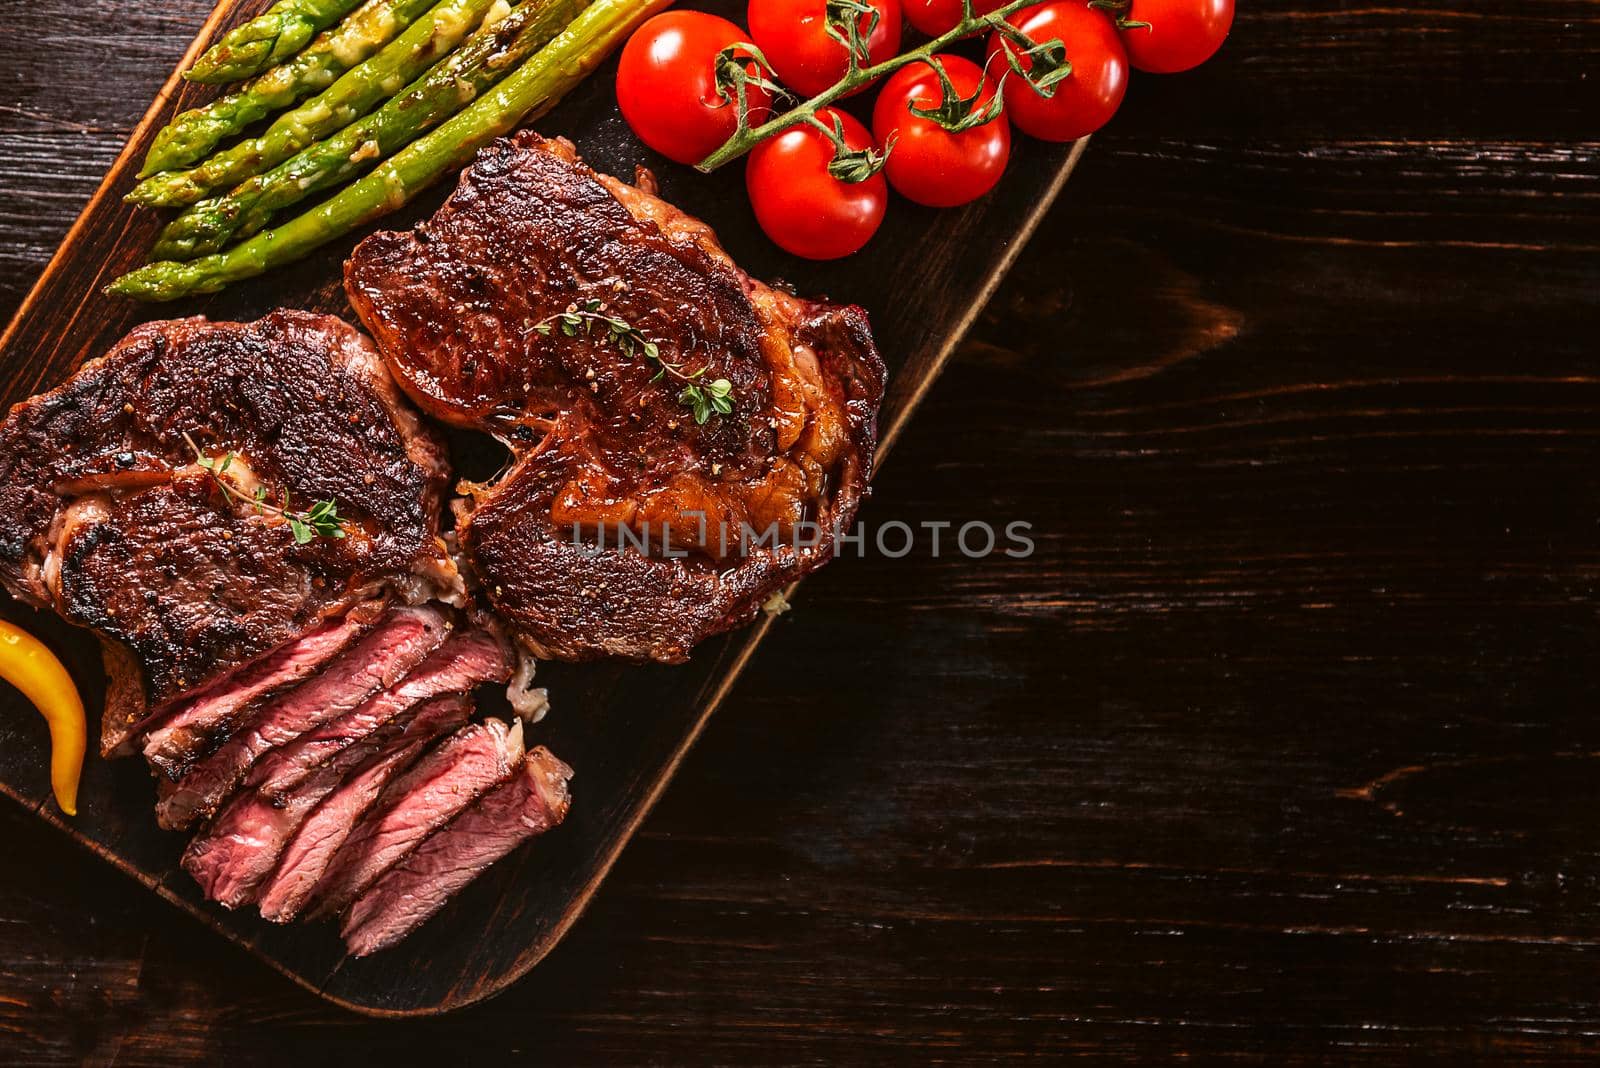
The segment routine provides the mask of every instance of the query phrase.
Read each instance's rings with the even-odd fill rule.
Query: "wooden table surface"
[[[498,1000],[437,1021],[366,1022],[321,1005],[16,810],[0,813],[0,1062],[12,1064],[460,1063],[821,1062],[1228,1056],[1281,1064],[1371,1057],[1574,1061],[1600,1052],[1600,731],[1595,590],[1600,578],[1600,182],[1600,8],[1582,0],[1465,0],[1387,7],[1336,0],[1247,2],[1222,57],[1187,77],[1142,77],[882,472],[869,521],[1030,521],[1038,550],[1028,561],[931,553],[841,561],[807,585],[581,922],[542,967]],[[0,314],[14,308],[204,15],[204,0],[10,0],[0,72]]]

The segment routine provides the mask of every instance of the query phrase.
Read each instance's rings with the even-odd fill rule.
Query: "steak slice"
[[[431,741],[464,725],[471,713],[471,700],[461,695],[447,695],[404,711],[358,742],[340,751],[329,761],[313,769],[291,792],[275,797],[250,789],[242,790],[190,844],[181,860],[207,897],[233,909],[253,900],[255,888],[273,872],[283,851],[300,826],[325,797],[333,793],[353,772],[370,774],[377,767],[386,774],[411,762]],[[371,768],[357,772],[370,757]]]
[[[350,907],[340,931],[352,956],[363,957],[397,943],[438,912],[448,900],[519,844],[561,823],[568,809],[571,769],[542,747],[529,752],[518,775],[487,794],[389,870]]]
[[[332,859],[308,898],[316,902],[314,916],[329,916],[341,911],[430,834],[453,819],[481,795],[512,776],[524,757],[522,723],[490,719],[457,732],[389,785]]]
[[[204,750],[212,735],[232,731],[257,701],[302,682],[347,648],[366,628],[365,613],[358,611],[328,623],[285,646],[219,684],[215,684],[181,703],[165,722],[146,737],[144,751],[177,754]]]
[[[443,208],[412,232],[380,232],[361,242],[346,265],[346,291],[396,379],[426,411],[451,423],[496,434],[513,452],[510,470],[492,483],[464,486],[469,498],[457,504],[459,543],[494,607],[536,655],[563,660],[610,656],[680,662],[703,637],[750,621],[770,594],[831,558],[838,532],[852,523],[870,473],[885,372],[861,309],[795,298],[752,279],[734,265],[708,228],[644,190],[588,169],[569,143],[524,132],[483,149]],[[682,376],[700,385],[726,379],[733,410],[698,421],[684,405]],[[564,331],[554,317],[571,310],[619,318],[637,332],[626,349],[605,325]],[[593,551],[602,532],[613,547],[626,529],[649,550]],[[775,542],[751,547],[746,529]]]
[[[364,613],[354,613],[330,622],[283,647],[218,686],[214,686],[181,703],[169,717],[146,735],[142,747],[147,760],[169,776],[178,776],[201,757],[214,750],[255,710],[256,703],[310,678],[349,647],[371,624]]]
[[[280,310],[254,323],[210,322],[202,318],[146,323],[55,389],[14,406],[0,428],[0,581],[18,598],[94,631],[105,645],[111,685],[101,743],[108,755],[197,689],[224,690],[227,681],[357,605],[397,589],[410,595],[420,584],[455,590],[460,581],[439,540],[439,513],[448,478],[443,445],[403,400],[369,340],[335,317]],[[268,505],[336,500],[347,536],[298,542],[281,516],[223,494],[186,439],[213,461],[233,452],[228,479],[243,492],[266,489]]]
[[[511,674],[511,652],[498,634],[483,628],[456,634],[395,686],[374,695],[359,707],[270,752],[254,765],[246,782],[249,787],[269,797],[285,797],[319,767],[353,745],[357,744],[406,710],[437,695],[470,691],[484,682],[506,682]]]
[[[462,738],[483,739],[491,733],[478,726],[469,724],[419,759],[421,763],[370,762],[325,798],[300,827],[282,855],[270,880],[261,885],[258,897],[262,917],[284,924],[297,917],[316,891],[340,851],[376,804],[380,812],[401,782],[410,782],[435,764],[440,753]],[[394,779],[402,770],[407,772],[402,780]]]
[[[382,690],[390,688],[446,641],[452,623],[433,607],[398,608],[311,681],[266,704],[240,732],[203,760],[189,764],[190,770],[173,786],[166,784],[157,807],[158,822],[164,829],[180,829],[212,813],[240,782],[258,757],[357,707]]]

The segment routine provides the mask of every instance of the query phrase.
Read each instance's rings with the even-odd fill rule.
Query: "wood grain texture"
[[[475,1059],[564,1063],[804,1063],[1196,1058],[1284,1064],[1373,1061],[1586,1063],[1600,1052],[1600,842],[1595,593],[1600,368],[1595,345],[1600,17],[1586,2],[1360,5],[1259,2],[1245,9],[1223,56],[1194,75],[1139,80],[899,445],[869,508],[877,521],[1016,517],[1034,522],[1039,549],[1028,562],[930,555],[842,563],[807,585],[576,928],[529,978],[492,1002],[438,1020],[395,1026],[330,1011],[19,815],[0,810],[0,835],[27,864],[0,869],[0,1041],[16,1063],[178,1064]],[[65,154],[0,186],[0,218],[43,259],[75,211],[45,196],[74,182],[84,197],[117,140],[33,126]],[[155,87],[105,88],[20,34],[9,58],[40,86],[22,105],[65,122],[101,122]],[[100,143],[95,166],[67,149]],[[13,301],[30,280],[3,278]]]
[[[299,926],[283,928],[206,904],[178,862],[182,837],[158,831],[148,813],[153,787],[136,763],[93,763],[86,771],[78,819],[63,822],[38,781],[43,748],[24,728],[30,714],[18,695],[0,696],[0,718],[12,733],[0,753],[0,790],[158,894],[189,911],[307,988],[344,1007],[384,1016],[447,1011],[493,995],[537,964],[577,918],[766,632],[765,623],[701,644],[691,664],[675,669],[614,664],[550,665],[542,673],[558,709],[531,737],[582,770],[571,813],[561,828],[487,872],[403,945],[364,960],[348,960],[332,930]],[[881,417],[891,439],[1065,179],[1083,147],[1035,145],[1022,154],[1023,172],[1008,194],[945,216],[939,229],[918,227],[909,215],[886,226],[873,250],[836,265],[809,264],[784,257],[764,241],[740,199],[737,167],[707,179],[679,167],[660,173],[664,195],[712,224],[735,257],[759,277],[781,275],[807,293],[842,290],[867,308],[893,381]],[[104,284],[142,260],[161,222],[157,215],[122,203],[152,137],[173,112],[216,92],[173,76],[157,91],[157,104],[142,121],[0,340],[0,403],[8,405],[57,382],[83,359],[102,353],[138,321],[199,313],[218,319],[251,320],[280,304],[351,316],[342,290],[342,255],[359,235],[331,244],[321,254],[215,297],[154,308],[103,296]],[[541,131],[571,136],[596,168],[628,176],[639,163],[657,166],[615,113],[609,69],[603,68],[539,125]],[[26,612],[28,623],[71,651],[90,706],[99,707],[101,688],[92,640]],[[210,41],[264,6],[250,2],[218,5],[179,65],[187,65]],[[456,470],[464,476],[487,474],[503,464],[502,449],[457,435]],[[433,210],[452,183],[445,183],[390,222],[404,226]]]

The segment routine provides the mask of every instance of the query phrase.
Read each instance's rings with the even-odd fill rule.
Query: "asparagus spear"
[[[484,29],[380,109],[270,171],[251,179],[228,194],[200,202],[165,227],[151,254],[154,259],[188,259],[222,250],[237,237],[248,237],[266,226],[273,214],[369,169],[457,112],[533,54],[563,29],[591,0],[526,0],[493,26]]]
[[[281,0],[265,12],[231,31],[204,53],[184,76],[188,80],[209,84],[225,84],[246,79],[282,62],[300,51],[314,34],[341,18],[355,8],[362,0]]]
[[[283,65],[275,67],[238,90],[202,107],[184,112],[156,135],[139,177],[191,164],[207,155],[220,142],[270,114],[288,108],[309,95],[327,88],[340,74],[369,57],[428,10],[435,0],[369,0],[337,27],[321,34],[308,48]]]
[[[115,280],[106,292],[147,301],[166,301],[214,291],[296,260],[316,248],[401,207],[440,176],[464,165],[484,144],[546,111],[597,67],[641,22],[668,5],[671,0],[596,0],[558,36],[485,95],[365,177],[358,180],[314,208],[225,252],[186,262],[155,262]]]
[[[392,94],[396,86],[409,83],[450,52],[475,25],[506,9],[504,0],[439,0],[432,10],[374,56],[349,71],[324,92],[279,117],[265,132],[220,152],[189,170],[160,172],[145,179],[124,198],[130,202],[152,207],[178,207],[195,203],[213,191],[238,184],[279,163],[364,115]]]

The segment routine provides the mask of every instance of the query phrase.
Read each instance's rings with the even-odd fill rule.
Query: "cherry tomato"
[[[770,62],[778,81],[803,97],[813,97],[831,86],[847,73],[849,56],[846,46],[828,33],[827,10],[828,0],[751,0],[748,11],[751,38]],[[867,39],[870,60],[864,66],[880,63],[899,52],[902,28],[901,0],[860,0],[873,8],[878,18]],[[873,15],[862,12],[857,23],[865,34]]]
[[[1065,43],[1072,73],[1053,85],[1053,95],[1045,98],[1012,70],[1006,78],[1004,94],[1006,111],[1017,128],[1034,137],[1054,141],[1072,141],[1098,129],[1117,111],[1126,91],[1129,69],[1128,58],[1111,18],[1087,5],[1084,0],[1054,0],[1013,13],[1007,20],[1038,44],[1057,38]],[[1010,70],[1007,59],[999,54],[1001,47],[1019,55],[1019,47],[996,32],[988,41],[989,73],[994,78]],[[1032,69],[1032,61],[1021,58],[1024,69]]]
[[[936,37],[948,32],[959,23],[962,13],[962,0],[903,0],[904,18],[917,30],[931,37]],[[1006,0],[973,0],[973,12],[978,15],[988,14],[1003,6]]]
[[[1124,14],[1124,20],[1150,23],[1148,27],[1131,27],[1121,33],[1131,64],[1138,70],[1153,73],[1173,73],[1188,70],[1199,65],[1216,53],[1229,32],[1234,14],[1234,0],[1132,0],[1131,6]]]
[[[887,187],[881,171],[860,182],[847,183],[833,177],[827,169],[835,154],[834,142],[809,124],[798,124],[758,144],[750,153],[746,170],[747,189],[758,222],[773,242],[794,255],[817,260],[833,259],[851,254],[865,245],[881,224],[886,209]],[[846,145],[857,151],[872,146],[870,132],[851,116],[824,108],[817,116],[831,127],[836,116],[840,121]]]
[[[726,19],[696,11],[682,10],[658,14],[641,25],[622,50],[617,77],[617,97],[620,110],[634,132],[650,147],[679,163],[696,164],[722,145],[737,129],[737,110],[730,97],[724,98],[715,81],[715,58],[724,47],[749,39],[744,30]],[[748,89],[752,123],[763,121],[770,111],[770,95],[753,85]]]
[[[930,65],[918,62],[899,69],[886,81],[873,110],[873,133],[880,147],[894,139],[884,171],[891,186],[910,200],[930,207],[950,207],[970,202],[991,190],[1004,172],[1009,157],[1010,141],[1009,125],[1003,112],[988,122],[954,134],[931,119],[912,114],[909,108],[914,104],[925,109],[939,105],[943,95],[940,80]],[[965,99],[982,90],[973,110],[979,113],[993,99],[995,88],[978,65],[962,57],[948,54],[935,57],[941,62],[958,98]]]

